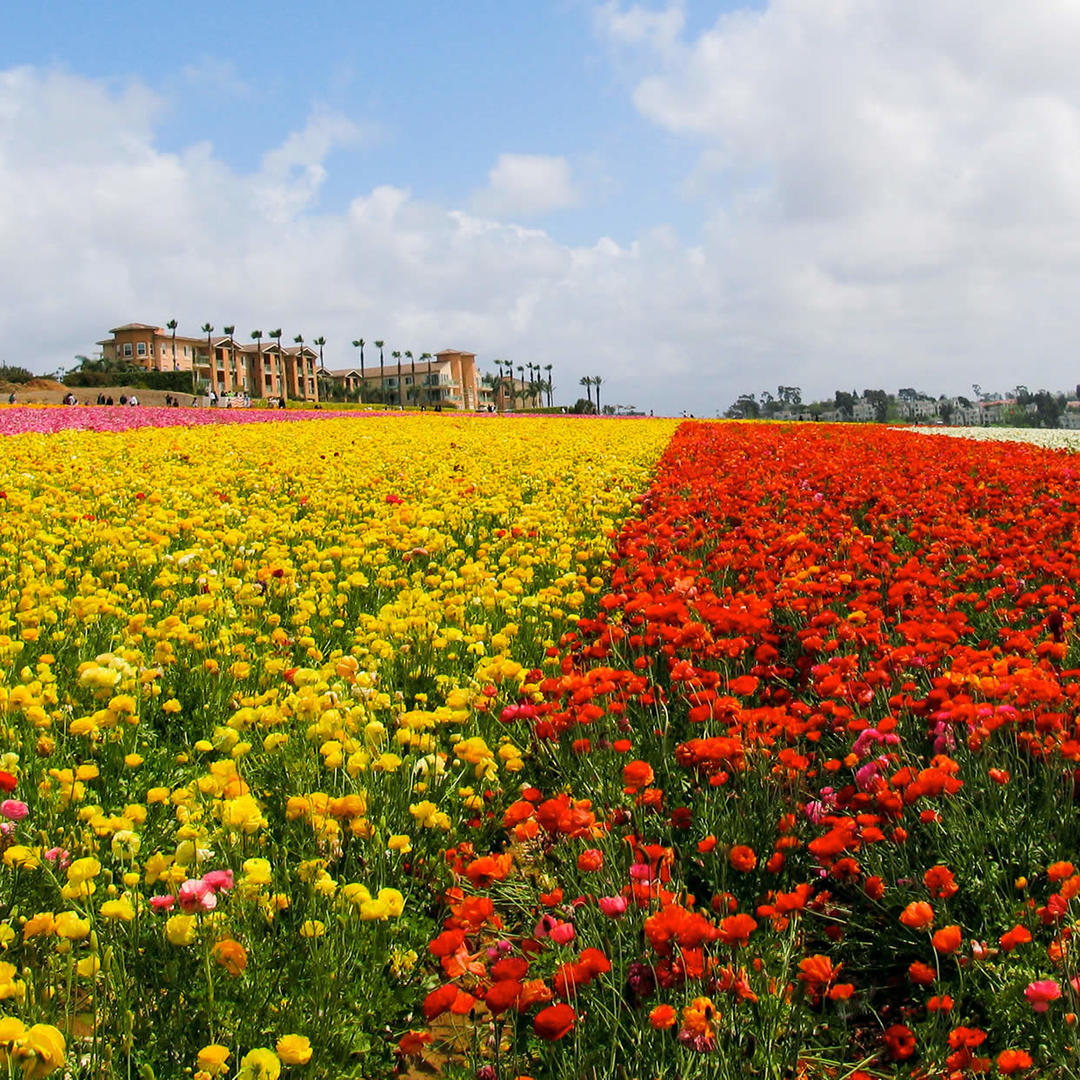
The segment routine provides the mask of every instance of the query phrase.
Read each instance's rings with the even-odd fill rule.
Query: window
[[[189,346],[184,345],[183,350],[183,354],[185,358],[189,357]]]
[[[132,346],[131,343],[124,343],[123,348],[123,355],[126,357],[131,357],[133,354]]]
[[[138,342],[136,346],[136,351],[138,356],[143,357],[147,356],[147,347],[145,342]]]

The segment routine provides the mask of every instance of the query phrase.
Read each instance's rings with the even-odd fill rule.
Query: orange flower
[[[1002,935],[999,939],[999,943],[1005,952],[1010,952],[1019,945],[1032,942],[1032,936],[1029,930],[1025,927],[1018,924],[1011,930]]]
[[[932,937],[932,946],[941,954],[951,954],[956,952],[962,941],[962,933],[960,927],[955,925],[949,925],[935,932]]]
[[[757,857],[752,847],[744,845],[737,845],[729,852],[729,861],[732,867],[739,872],[746,873],[751,871],[757,866]]]
[[[232,976],[239,976],[244,970],[247,964],[247,954],[243,945],[232,939],[225,939],[215,944],[212,950],[212,954],[215,960]]]
[[[758,923],[751,916],[741,913],[724,918],[720,923],[718,937],[724,944],[745,946],[751,933],[758,928]]]
[[[651,1026],[657,1030],[665,1030],[671,1028],[676,1022],[676,1013],[673,1007],[668,1004],[662,1004],[653,1008],[649,1015],[649,1021]]]
[[[926,871],[922,880],[934,899],[948,899],[957,893],[959,888],[954,879],[952,872],[944,865],[937,865]]]
[[[912,929],[919,930],[927,929],[932,926],[934,918],[934,911],[930,904],[924,901],[913,901],[907,905],[899,918],[902,924]]]
[[[997,1068],[1004,1075],[1011,1075],[1026,1070],[1032,1066],[1033,1060],[1030,1054],[1022,1050],[1007,1049],[1002,1051],[997,1058]]]

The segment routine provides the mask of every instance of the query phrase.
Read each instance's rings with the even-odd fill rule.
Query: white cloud
[[[138,84],[119,88],[70,74],[22,68],[0,74],[0,340],[35,354],[3,357],[43,370],[67,363],[112,325],[129,320],[274,326],[328,338],[327,361],[353,363],[350,341],[359,335],[418,351],[453,346],[555,366],[557,398],[573,401],[581,374],[604,376],[604,400],[712,414],[745,390],[796,384],[809,396],[844,388],[919,386],[932,391],[1075,385],[1080,329],[1071,316],[1080,292],[1080,68],[1080,10],[1072,0],[1049,0],[1020,10],[1012,0],[775,0],[762,10],[727,13],[703,31],[690,31],[683,6],[599,5],[595,14],[644,121],[700,153],[679,194],[700,212],[700,233],[687,240],[665,227],[664,203],[636,235],[569,245],[528,224],[536,215],[581,202],[581,179],[562,156],[502,155],[466,210],[423,202],[400,185],[365,188],[340,212],[319,208],[319,191],[338,147],[366,144],[370,131],[347,116],[317,111],[297,133],[282,132],[253,175],[227,167],[207,143],[165,153],[156,140],[162,102]]]
[[[472,207],[475,212],[500,217],[530,217],[578,205],[580,197],[572,178],[570,165],[564,157],[543,155],[502,153],[488,175],[488,186],[475,194],[472,200]]]
[[[813,385],[850,380],[893,387],[921,379],[933,390],[965,386],[974,376],[1006,386],[1008,379],[1064,387],[1076,382],[1071,360],[1080,338],[1060,305],[1080,284],[1080,73],[1072,59],[1080,45],[1080,7],[1066,0],[1026,7],[999,0],[774,0],[764,10],[727,13],[696,37],[681,32],[682,6],[675,4],[659,12],[609,3],[598,8],[599,24],[616,50],[633,49],[633,100],[644,118],[700,147],[700,159],[682,194],[699,200],[709,221],[704,248],[718,276],[719,296],[750,362],[778,374],[786,356]]]

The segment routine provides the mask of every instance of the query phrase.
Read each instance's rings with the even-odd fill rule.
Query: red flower
[[[997,1061],[998,1070],[1004,1075],[1009,1075],[1026,1070],[1032,1066],[1033,1060],[1030,1054],[1022,1050],[1007,1049],[1002,1051],[998,1056]]]
[[[962,941],[962,933],[960,927],[955,925],[949,925],[934,933],[932,940],[933,947],[941,954],[951,954],[956,952]]]
[[[570,1032],[574,1026],[576,1019],[576,1014],[573,1008],[563,1002],[547,1007],[539,1012],[534,1019],[533,1028],[536,1035],[546,1041],[556,1041],[562,1038]]]
[[[900,922],[911,929],[920,930],[928,929],[933,924],[934,914],[932,906],[924,901],[913,901],[906,906],[900,917]]]
[[[670,1005],[666,1004],[662,1004],[653,1008],[649,1015],[649,1021],[651,1026],[657,1030],[665,1030],[673,1027],[677,1019],[677,1015],[674,1008]]]
[[[886,1050],[890,1058],[897,1061],[909,1059],[914,1053],[916,1045],[915,1035],[908,1026],[903,1024],[895,1024],[883,1031],[883,1040],[886,1046]]]
[[[17,778],[13,775],[5,771],[0,771],[0,791],[7,793],[13,792],[17,785]]]
[[[729,862],[734,869],[744,873],[752,871],[757,864],[757,857],[752,847],[744,845],[737,845],[729,852]]]

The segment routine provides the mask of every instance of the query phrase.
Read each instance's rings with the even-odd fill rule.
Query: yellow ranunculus
[[[165,929],[167,940],[172,944],[178,946],[190,945],[195,941],[197,929],[197,920],[194,915],[184,914],[178,914],[169,918],[166,923]]]
[[[227,1061],[230,1056],[230,1050],[221,1044],[209,1044],[198,1051],[197,1062],[199,1068],[212,1076],[218,1076],[227,1071]]]
[[[278,1056],[285,1065],[303,1065],[309,1063],[313,1052],[309,1039],[305,1036],[289,1034],[280,1038],[276,1045],[276,1051]]]

